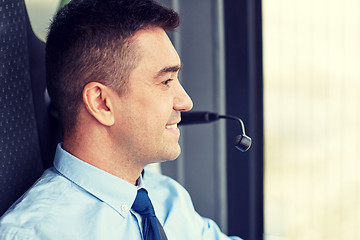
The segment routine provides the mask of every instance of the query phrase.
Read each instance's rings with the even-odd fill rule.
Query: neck
[[[63,148],[71,154],[76,157],[83,161],[88,163],[100,169],[118,177],[134,185],[136,185],[144,166],[130,159],[124,154],[119,151],[117,147],[112,142],[105,139],[101,136],[107,136],[103,134],[99,134],[96,136],[88,136],[92,134],[83,134],[75,133],[69,138],[64,136]]]

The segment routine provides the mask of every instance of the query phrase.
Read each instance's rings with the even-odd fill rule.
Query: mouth
[[[165,127],[165,129],[171,133],[177,135],[175,136],[179,136],[180,132],[180,131],[177,125],[179,124],[175,123],[169,123],[171,124],[167,124]]]
[[[167,129],[178,129],[177,126],[176,122],[175,124],[169,124],[164,127]]]

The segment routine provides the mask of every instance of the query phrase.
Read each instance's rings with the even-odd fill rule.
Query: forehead
[[[180,66],[180,59],[178,54],[166,33],[163,29],[159,28],[150,28],[137,31],[133,37],[135,44],[136,51],[138,51],[140,59],[136,68],[144,68],[150,71],[158,72],[167,67],[176,66]]]

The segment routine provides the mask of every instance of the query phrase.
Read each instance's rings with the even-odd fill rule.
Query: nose
[[[174,96],[173,109],[177,111],[190,111],[193,107],[193,103],[191,99],[184,89],[179,81],[178,82]]]

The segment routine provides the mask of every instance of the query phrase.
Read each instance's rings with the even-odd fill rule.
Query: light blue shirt
[[[192,202],[188,193],[180,184],[170,178],[154,172],[150,169],[146,168],[144,176],[139,179],[140,186],[135,186],[119,178],[82,161],[63,150],[59,144],[57,149],[53,167],[45,171],[41,178],[0,218],[0,240],[18,240],[23,239],[90,240],[94,239],[105,240],[142,240],[141,225],[141,217],[131,209],[139,187],[146,189],[153,204],[157,216],[164,229],[169,240],[213,240],[240,239],[236,237],[229,238],[223,234],[212,220],[201,217],[194,209]]]

